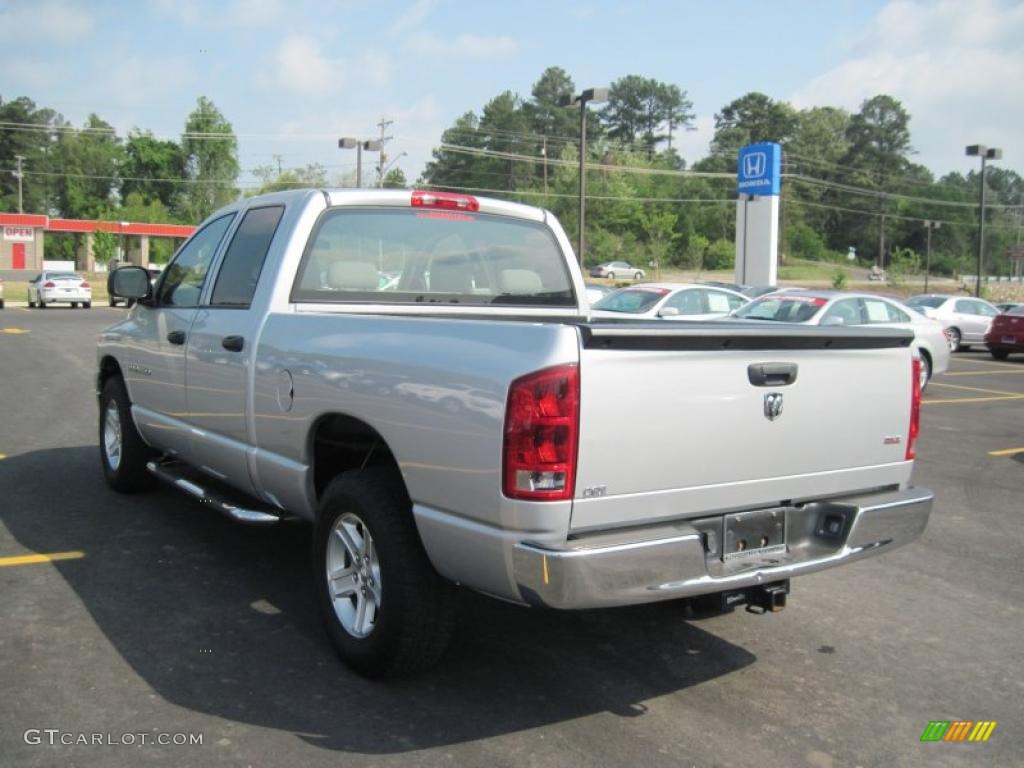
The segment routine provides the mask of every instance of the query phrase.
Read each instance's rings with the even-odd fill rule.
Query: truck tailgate
[[[908,483],[912,463],[905,459],[911,407],[912,373],[908,334],[898,331],[721,322],[666,328],[663,324],[595,323],[581,326],[580,439],[572,529],[587,530],[706,515],[720,511],[776,506],[785,502]],[[795,379],[786,384],[786,372],[795,372]],[[758,378],[767,370],[768,381]]]

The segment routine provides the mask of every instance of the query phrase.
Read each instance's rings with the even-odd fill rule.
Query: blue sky
[[[275,162],[278,154],[286,168],[319,161],[333,176],[352,171],[355,157],[336,148],[338,136],[375,136],[381,115],[393,120],[390,153],[411,179],[416,177],[445,126],[507,88],[525,96],[546,66],[561,65],[581,87],[606,85],[625,74],[640,74],[675,83],[688,92],[698,116],[696,130],[682,136],[680,150],[690,163],[706,153],[716,110],[751,89],[804,106],[829,104],[854,110],[865,97],[884,91],[902,99],[911,113],[916,159],[939,173],[975,167],[963,154],[964,144],[981,142],[1004,148],[1007,167],[1024,168],[1024,98],[1024,4],[993,0],[922,2],[876,0],[775,3],[523,1],[514,4],[457,0],[403,0],[395,2],[276,0],[149,0],[77,3],[70,0],[0,1],[0,27],[8,31],[0,55],[0,97],[28,96],[79,124],[92,110],[124,132],[134,126],[176,138],[198,95],[210,97],[235,127],[243,170]]]

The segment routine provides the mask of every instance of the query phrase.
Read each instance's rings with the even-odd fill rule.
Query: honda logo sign
[[[778,195],[780,191],[781,169],[781,146],[770,142],[745,146],[740,150],[738,158],[737,177],[737,193],[749,195]]]

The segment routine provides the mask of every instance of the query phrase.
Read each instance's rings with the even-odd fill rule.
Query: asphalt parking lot
[[[954,356],[950,373],[934,380],[926,393],[915,482],[935,490],[938,503],[920,541],[886,556],[795,580],[787,610],[762,617],[741,611],[704,620],[689,620],[679,604],[568,614],[525,609],[467,595],[458,642],[439,669],[417,680],[382,684],[358,679],[337,661],[321,631],[307,568],[308,530],[299,524],[263,530],[239,527],[166,488],[139,497],[118,496],[104,485],[97,458],[93,344],[97,331],[125,312],[96,306],[91,310],[0,310],[0,683],[0,765],[76,765],[395,766],[865,766],[1020,765],[1024,748],[1024,566],[1024,355],[1000,363],[978,350]],[[986,743],[921,743],[923,730],[933,720],[997,721]],[[162,735],[201,734],[203,744],[141,744],[143,733],[150,742]],[[61,744],[62,734],[100,734],[117,744]]]

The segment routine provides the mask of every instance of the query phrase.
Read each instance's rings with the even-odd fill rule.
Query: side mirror
[[[152,288],[148,271],[142,267],[134,266],[125,266],[115,270],[108,276],[107,283],[108,293],[112,296],[128,299],[139,300],[146,300],[152,298]]]
[[[673,307],[665,307],[658,311],[658,317],[675,317],[680,314],[678,309]]]
[[[822,326],[843,326],[846,324],[844,319],[840,316],[831,316],[823,319],[821,323]]]

